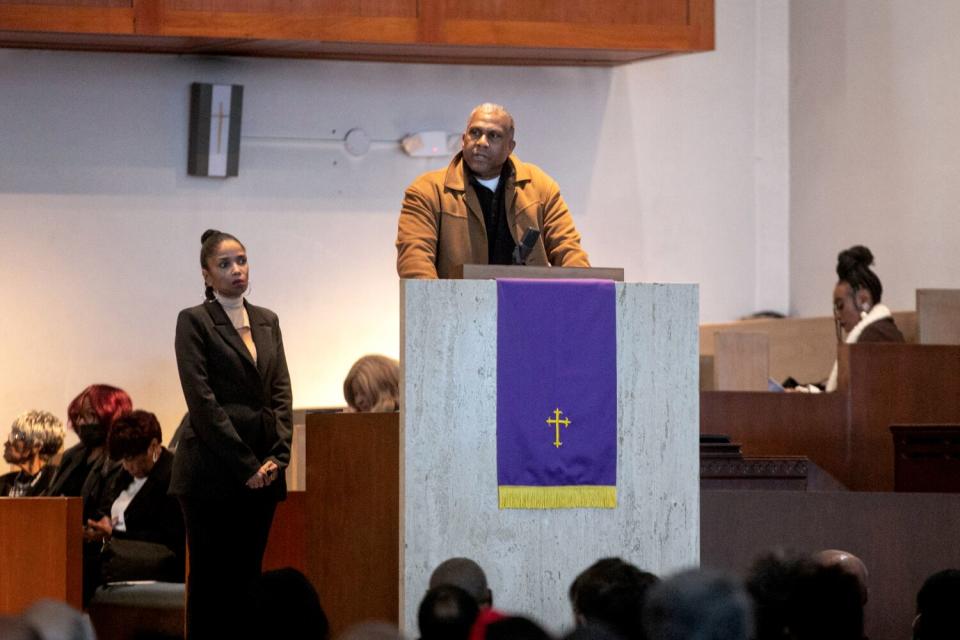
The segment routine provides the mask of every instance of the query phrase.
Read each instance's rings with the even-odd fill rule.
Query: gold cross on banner
[[[546,419],[546,423],[555,427],[555,439],[553,443],[556,449],[563,445],[560,439],[560,426],[567,428],[571,422],[568,418],[559,419],[563,413],[558,407],[553,411],[554,415],[553,418]]]
[[[217,131],[217,153],[220,154],[222,153],[221,149],[222,131],[224,120],[225,119],[229,118],[229,116],[224,114],[224,106],[222,100],[218,104],[218,113],[211,117],[218,120]]]

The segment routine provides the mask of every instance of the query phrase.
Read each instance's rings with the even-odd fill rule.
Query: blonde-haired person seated
[[[4,444],[3,460],[19,469],[0,477],[0,496],[19,497],[35,497],[43,494],[57,470],[57,466],[49,464],[49,460],[59,452],[63,444],[65,433],[62,423],[57,417],[47,411],[29,411],[20,415],[14,420],[7,440]]]
[[[380,355],[366,355],[355,362],[344,380],[343,390],[348,412],[390,412],[399,410],[399,364],[396,360]]]

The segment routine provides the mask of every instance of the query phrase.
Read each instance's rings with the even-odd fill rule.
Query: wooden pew
[[[400,486],[400,437],[398,413],[357,413],[347,414],[311,413],[306,416],[306,483],[307,575],[317,590],[330,622],[332,638],[355,623],[372,620],[399,623]]]
[[[306,495],[304,491],[288,491],[286,500],[278,504],[275,514],[263,560],[263,571],[291,567],[307,574],[307,552]]]
[[[960,346],[893,344],[841,345],[839,352],[839,389],[831,394],[787,394],[709,391],[701,392],[701,433],[722,433],[741,443],[744,455],[806,455],[848,488],[860,491],[892,491],[894,487],[894,449],[889,427],[894,424],[939,424],[960,422]]]
[[[941,425],[925,424],[903,424],[891,426],[895,451],[895,491],[916,492],[960,493],[960,424]]]
[[[701,372],[700,379],[700,390],[742,390],[715,386],[714,368],[722,368],[728,378],[739,379],[737,375],[728,373],[738,366],[737,358],[743,358],[744,366],[751,368],[755,365],[750,359],[764,356],[755,354],[746,359],[742,354],[727,352],[735,360],[718,365],[717,359],[723,358],[725,354],[717,349],[717,336],[732,333],[766,334],[768,338],[769,377],[780,382],[791,376],[801,382],[816,382],[826,379],[836,358],[837,340],[833,316],[820,317],[746,320],[729,323],[704,324],[699,327]],[[910,311],[894,312],[894,318],[907,343],[917,343],[917,313]]]
[[[960,290],[954,289],[917,289],[916,294],[918,337],[919,342],[923,344],[960,344]]]
[[[729,332],[716,333],[714,342],[715,354],[713,362],[713,374],[712,389],[735,391],[768,391],[769,363],[769,335],[762,332]]]
[[[784,393],[707,391],[701,393],[701,434],[725,434],[741,444],[745,456],[797,455],[807,457],[840,482],[848,486],[846,480],[850,475],[847,461],[848,451],[843,445],[846,414],[846,400],[843,394],[788,394]]]
[[[0,498],[0,593],[0,615],[17,615],[43,597],[63,601],[78,609],[82,608],[82,500],[78,498]],[[303,491],[290,491],[287,500],[278,506],[264,560],[264,570],[290,566],[306,572],[306,499]],[[104,607],[92,614],[98,635],[103,638],[131,638],[137,630],[183,629],[183,609],[160,611],[137,606],[117,607]]]
[[[82,502],[80,498],[1,498],[0,503],[0,566],[0,614],[18,614],[41,598],[50,598],[66,602],[79,609],[82,605],[82,538],[81,534]]]

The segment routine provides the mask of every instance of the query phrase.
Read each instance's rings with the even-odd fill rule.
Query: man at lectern
[[[486,103],[472,110],[462,137],[463,150],[456,154],[447,168],[427,173],[419,177],[406,189],[398,225],[397,248],[397,268],[400,278],[449,278],[455,266],[463,264],[517,264],[589,267],[588,257],[580,245],[580,238],[556,182],[537,166],[522,162],[511,153],[515,147],[513,118],[502,106]]]

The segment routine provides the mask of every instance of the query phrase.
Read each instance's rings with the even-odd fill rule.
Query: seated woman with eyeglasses
[[[0,497],[33,497],[43,495],[58,467],[49,464],[49,460],[58,453],[63,444],[65,432],[61,421],[51,413],[44,411],[29,411],[18,416],[12,424],[10,433],[4,447],[3,460],[19,469],[0,477]]]

